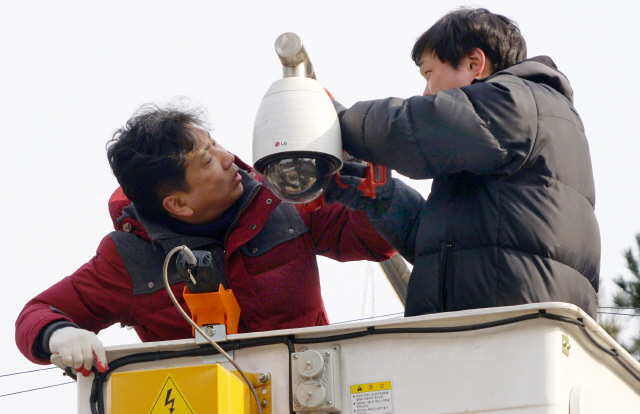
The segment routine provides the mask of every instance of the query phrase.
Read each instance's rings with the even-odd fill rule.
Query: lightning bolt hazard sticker
[[[180,389],[178,387],[171,375],[169,374],[166,379],[162,388],[159,393],[149,414],[196,414],[189,405]]]

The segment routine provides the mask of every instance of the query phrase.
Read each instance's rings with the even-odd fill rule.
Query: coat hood
[[[563,95],[573,104],[573,90],[566,76],[556,68],[557,67],[551,58],[547,56],[538,56],[520,62],[508,68],[496,73],[485,80],[489,81],[502,74],[508,74],[540,84],[547,85]]]

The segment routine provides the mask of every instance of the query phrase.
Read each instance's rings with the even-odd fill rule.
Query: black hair
[[[492,13],[483,8],[474,9],[462,8],[448,13],[439,20],[416,40],[411,55],[414,62],[419,66],[419,61],[425,52],[432,53],[442,61],[457,68],[461,59],[473,48],[480,48],[491,61],[493,65],[493,73],[507,68],[525,59],[527,54],[525,41],[516,23],[504,16]]]
[[[112,170],[124,193],[140,211],[153,217],[168,216],[162,204],[164,197],[176,191],[190,191],[185,176],[188,153],[196,148],[196,140],[189,126],[203,127],[200,110],[182,110],[174,107],[160,108],[155,105],[148,104],[139,108],[123,127],[117,130],[107,144],[107,156]]]

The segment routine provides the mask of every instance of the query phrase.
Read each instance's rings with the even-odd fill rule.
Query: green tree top
[[[640,269],[639,260],[634,254],[631,247],[624,252],[624,256],[626,260],[626,266],[632,276],[629,281],[620,274],[614,281],[620,290],[614,297],[614,303],[617,307],[626,308],[632,308],[636,314],[640,314]],[[633,338],[632,345],[626,349],[637,358],[640,359],[640,333]],[[635,235],[637,248],[640,250],[640,233]]]

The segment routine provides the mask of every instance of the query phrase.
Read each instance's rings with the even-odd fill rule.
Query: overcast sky
[[[23,1],[2,3],[0,10],[0,75],[2,143],[0,154],[0,181],[4,196],[0,208],[3,226],[1,254],[5,284],[0,308],[2,312],[0,346],[3,357],[0,375],[40,368],[28,362],[14,347],[14,319],[28,300],[91,259],[100,240],[113,228],[107,210],[107,201],[117,184],[109,169],[104,148],[112,133],[143,103],[168,103],[181,96],[207,109],[215,140],[250,164],[253,121],[261,99],[270,84],[281,77],[281,67],[272,46],[280,33],[291,31],[299,35],[311,57],[319,81],[348,107],[359,100],[419,95],[424,83],[409,55],[415,39],[447,11],[466,4],[455,1],[217,1]],[[611,279],[625,272],[622,251],[634,244],[634,234],[640,231],[638,180],[638,66],[638,3],[629,1],[493,1],[478,4],[517,21],[528,44],[529,56],[550,55],[575,88],[575,107],[582,116],[590,144],[597,193],[596,212],[601,229],[602,249],[601,280],[609,294],[614,291]],[[372,269],[365,264],[336,265],[327,260],[321,262],[323,294],[333,323],[361,317],[365,275]],[[0,398],[0,411],[71,413],[76,404],[73,384]],[[39,373],[0,378],[0,395],[65,382],[58,369]],[[380,315],[401,312],[401,307],[376,266],[375,271],[375,303],[368,302],[366,313]],[[99,336],[107,344],[137,342],[134,332],[114,327]],[[415,182],[415,186],[428,196],[430,182]]]

